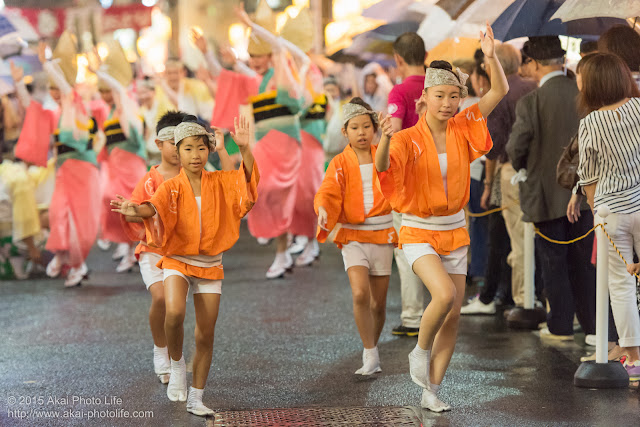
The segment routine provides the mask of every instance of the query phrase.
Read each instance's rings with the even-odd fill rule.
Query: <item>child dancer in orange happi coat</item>
[[[393,132],[388,117],[381,122],[377,114],[371,110],[370,106],[359,98],[355,98],[344,106],[344,123],[342,132],[349,142],[344,151],[332,160],[314,202],[318,218],[318,241],[323,242],[339,221],[342,225],[334,241],[341,250],[352,290],[354,316],[363,345],[363,366],[354,373],[361,375],[370,375],[381,371],[377,344],[385,321],[386,299],[393,258],[393,250],[397,240],[391,213],[391,207],[377,187],[377,177],[373,163],[376,147],[371,145],[378,127],[382,127],[382,139],[387,141]]]
[[[451,410],[450,406],[439,400],[436,394],[444,377],[455,347],[461,305],[464,297],[469,236],[465,226],[464,206],[468,203],[470,190],[470,162],[488,152],[492,146],[485,119],[508,92],[508,84],[500,64],[495,56],[492,28],[487,24],[486,34],[481,34],[482,49],[491,69],[491,90],[476,104],[457,114],[460,99],[467,96],[466,80],[468,76],[444,61],[434,61],[426,71],[425,88],[420,103],[426,103],[427,110],[415,126],[395,134],[391,141],[382,140],[378,147],[375,161],[381,189],[394,210],[403,213],[399,241],[409,263],[428,289],[432,298],[422,317],[417,344],[409,356],[411,378],[423,388],[422,406],[436,412]]]
[[[163,268],[165,304],[165,331],[171,363],[170,376],[167,394],[171,401],[187,401],[187,411],[200,416],[210,415],[214,412],[201,402],[212,359],[214,331],[219,309],[223,273],[222,254],[233,246],[238,239],[240,222],[256,201],[259,175],[250,147],[250,125],[244,117],[236,121],[234,139],[243,157],[243,162],[239,170],[210,172],[204,170],[210,150],[216,147],[215,137],[193,116],[188,116],[175,128],[175,140],[182,169],[177,176],[162,183],[153,196],[139,205],[120,197],[112,202],[113,210],[126,216],[143,218],[149,242],[161,248],[163,256],[156,266]],[[193,288],[196,322],[195,334],[196,350],[193,362],[193,384],[187,396],[186,367],[182,351],[183,339],[183,325],[189,288]]]
[[[124,230],[132,241],[140,241],[136,249],[135,254],[138,260],[143,281],[150,293],[152,299],[149,311],[149,322],[154,344],[154,371],[164,385],[169,381],[170,364],[164,328],[165,318],[165,307],[163,279],[163,271],[155,265],[162,259],[162,249],[147,245],[145,228],[140,218],[120,216]],[[174,130],[188,114],[176,111],[169,111],[162,116],[158,122],[156,129],[157,138],[156,143],[161,154],[161,164],[152,167],[136,186],[132,194],[131,201],[135,203],[141,203],[151,198],[163,182],[178,175],[180,171],[180,164],[174,140]],[[219,154],[224,170],[233,170],[233,162],[224,148],[224,144],[216,144],[216,150]],[[225,135],[217,131],[216,136],[220,141]]]

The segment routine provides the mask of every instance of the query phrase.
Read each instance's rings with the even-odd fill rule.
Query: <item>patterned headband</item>
[[[426,89],[432,87],[443,85],[450,85],[459,87],[461,91],[461,98],[464,98],[468,96],[468,89],[465,84],[469,76],[463,72],[458,68],[454,71],[436,68],[427,68],[425,78],[424,88]]]
[[[206,135],[209,141],[213,148],[211,149],[215,150],[216,144],[215,136],[213,133],[209,133],[203,126],[195,122],[182,122],[175,128],[174,135],[174,143],[177,145],[179,142],[188,137],[195,136]]]
[[[169,126],[160,130],[157,136],[157,139],[161,141],[173,141],[174,139],[176,126]]]
[[[375,126],[378,124],[378,116],[376,112],[369,110],[363,106],[358,104],[352,103],[346,103],[343,107],[343,126],[346,126],[349,121],[355,117],[362,115],[370,115]]]

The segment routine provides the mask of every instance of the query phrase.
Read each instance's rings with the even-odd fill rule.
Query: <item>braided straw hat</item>
[[[276,22],[275,15],[265,0],[261,0],[255,13],[254,22],[274,34],[276,33]],[[272,49],[271,44],[263,40],[252,32],[249,39],[248,50],[248,54],[255,56],[267,55],[272,53]]]
[[[108,54],[101,68],[106,73],[115,79],[125,88],[129,86],[133,78],[133,72],[131,66],[121,45],[117,40],[107,40]],[[99,80],[99,88],[108,88],[108,86],[103,82]]]
[[[65,31],[60,37],[58,42],[53,52],[52,57],[58,64],[70,86],[75,86],[78,67],[77,66],[77,39],[71,32]]]
[[[314,30],[313,21],[310,13],[309,8],[303,8],[295,18],[288,17],[284,25],[281,30],[280,36],[292,43],[306,53],[312,50],[314,38]]]

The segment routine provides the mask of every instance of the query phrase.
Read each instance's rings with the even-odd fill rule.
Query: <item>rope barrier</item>
[[[478,213],[473,213],[469,212],[466,214],[470,217],[475,218],[483,217],[499,212],[509,209],[515,206],[518,206],[519,202],[514,202],[508,205],[497,208],[495,208],[484,212]]]
[[[542,233],[538,228],[534,228],[534,230],[537,235],[551,243],[563,245],[569,245],[584,239],[594,232],[597,228],[601,228],[620,258],[623,262],[626,268],[628,267],[628,263],[620,251],[615,244],[613,240],[609,234],[604,227],[606,224],[597,224],[586,233],[580,237],[567,241],[563,241],[552,239]],[[632,274],[638,279],[640,279],[640,274]]]

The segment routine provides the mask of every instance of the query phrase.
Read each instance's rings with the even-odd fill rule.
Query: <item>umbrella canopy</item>
[[[449,38],[439,44],[431,50],[429,51],[427,59],[428,63],[435,60],[444,60],[450,62],[450,63],[458,59],[473,58],[476,51],[480,46],[480,43],[478,39],[468,38]]]
[[[561,19],[563,22],[596,17],[630,18],[640,16],[640,1],[636,0],[567,0],[556,12],[551,19]]]
[[[27,45],[20,37],[14,25],[4,15],[0,15],[0,57],[6,57],[17,54]]]
[[[571,21],[564,23],[558,19],[550,20],[552,16],[564,2],[564,0],[517,0],[506,9],[496,20],[493,24],[493,28],[496,39],[504,41],[520,37],[525,37],[551,35],[581,36],[594,35],[600,35],[613,26],[621,24],[626,25],[626,20],[614,18],[594,18]]]
[[[413,10],[409,7],[417,1],[415,0],[383,0],[378,3],[364,10],[362,16],[369,18],[386,21],[388,23],[406,21],[414,21],[419,23],[424,18],[424,13]]]

